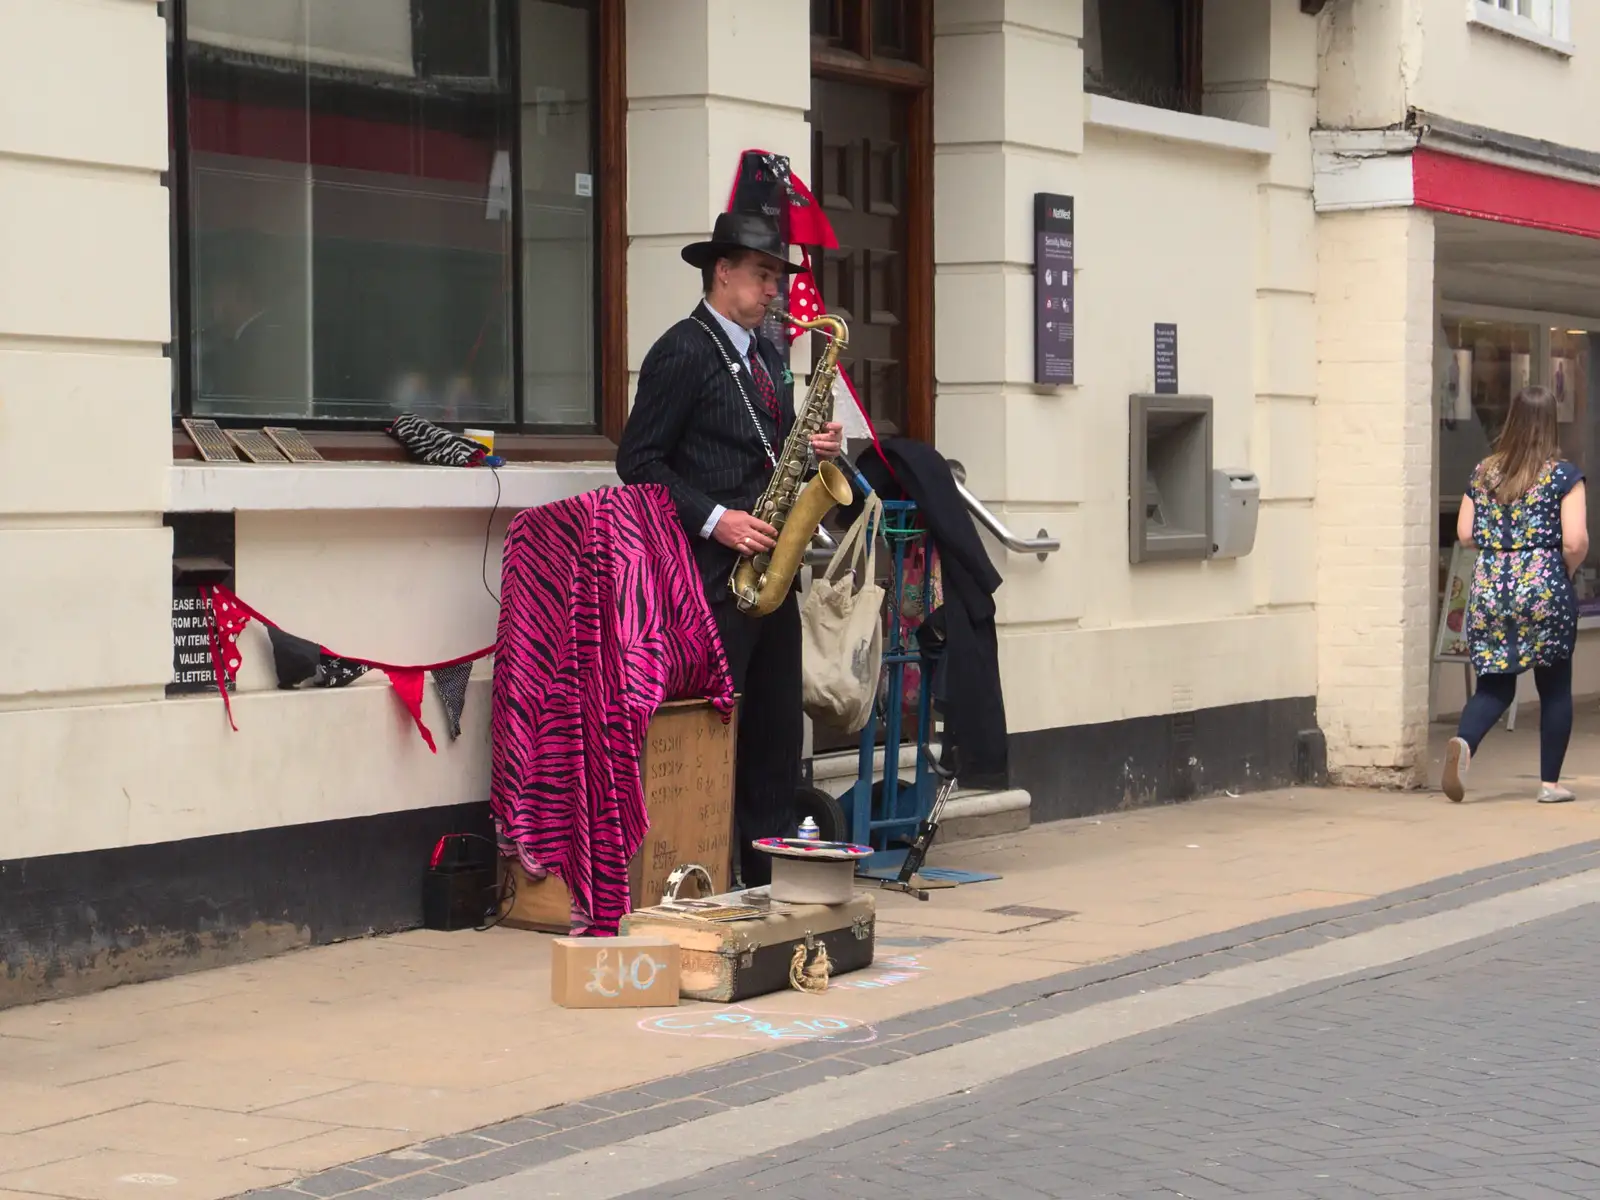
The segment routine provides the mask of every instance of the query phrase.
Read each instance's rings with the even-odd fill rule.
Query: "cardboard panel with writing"
[[[650,722],[640,766],[649,824],[645,840],[630,864],[630,896],[633,909],[660,903],[668,875],[678,866],[696,862],[710,873],[716,893],[726,892],[731,885],[734,761],[737,714],[726,725],[708,701],[677,701],[660,706]],[[553,876],[534,882],[515,862],[504,861],[503,868],[515,874],[516,895],[502,923],[510,927],[564,933],[571,927],[571,897],[564,883]]]
[[[554,1004],[569,1008],[675,1007],[679,1004],[680,976],[680,948],[675,941],[658,937],[621,937],[611,938],[556,938],[551,944],[551,996]]]

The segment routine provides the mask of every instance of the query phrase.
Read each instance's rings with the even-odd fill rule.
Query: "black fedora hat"
[[[717,216],[711,238],[685,246],[680,253],[689,265],[702,269],[711,266],[719,259],[739,250],[750,250],[764,254],[780,263],[783,273],[792,273],[800,267],[787,259],[788,248],[782,236],[777,220],[764,214],[723,212]]]

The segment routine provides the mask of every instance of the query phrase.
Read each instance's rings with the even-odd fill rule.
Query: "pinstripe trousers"
[[[793,836],[797,825],[795,798],[801,779],[801,756],[804,738],[801,661],[802,641],[797,592],[792,590],[779,607],[764,618],[740,614],[731,595],[711,604],[736,689],[740,695],[736,741],[735,792],[736,843],[740,849],[738,861],[743,884],[750,888],[771,883],[771,857],[750,847],[759,838]]]

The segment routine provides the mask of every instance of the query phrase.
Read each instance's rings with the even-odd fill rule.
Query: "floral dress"
[[[1479,550],[1466,622],[1472,667],[1479,674],[1519,674],[1530,667],[1553,665],[1573,656],[1577,629],[1577,599],[1562,558],[1561,501],[1584,476],[1580,469],[1566,461],[1552,461],[1525,495],[1507,504],[1497,500],[1482,463],[1474,471],[1468,490],[1474,505],[1472,540]]]

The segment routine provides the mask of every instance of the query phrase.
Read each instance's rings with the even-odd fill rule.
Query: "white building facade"
[[[285,630],[335,650],[395,663],[437,663],[494,641],[498,539],[513,512],[606,484],[635,374],[652,340],[696,301],[698,280],[677,255],[724,207],[742,150],[786,154],[828,213],[841,243],[818,267],[823,300],[852,320],[850,372],[881,431],[933,441],[1007,529],[1061,541],[1045,560],[990,543],[1004,577],[998,621],[1012,786],[986,812],[1025,810],[1034,821],[1321,777],[1323,760],[1351,776],[1413,770],[1425,725],[1431,520],[1432,217],[1404,206],[1317,215],[1312,129],[1338,109],[1353,130],[1393,123],[1334,59],[1351,17],[1401,6],[1271,0],[177,0],[0,0],[0,615],[8,629],[0,669],[0,1002],[16,1002],[418,923],[420,871],[440,834],[485,823],[490,664],[478,664],[455,741],[431,689],[422,712],[439,745],[432,754],[379,672],[341,689],[280,690],[263,627],[245,631],[232,730],[216,692],[184,688],[190,647],[174,631],[174,603],[211,570]],[[1073,199],[1075,371],[1070,385],[1035,382],[1035,196]],[[496,433],[499,473],[410,465],[382,428],[399,411]],[[200,462],[181,421],[300,429],[328,461],[301,465]],[[1260,487],[1255,537],[1237,557],[1211,554],[1203,512],[1216,468]],[[1381,363],[1338,355],[1357,316],[1385,341]],[[1157,325],[1177,353],[1156,366]]]

